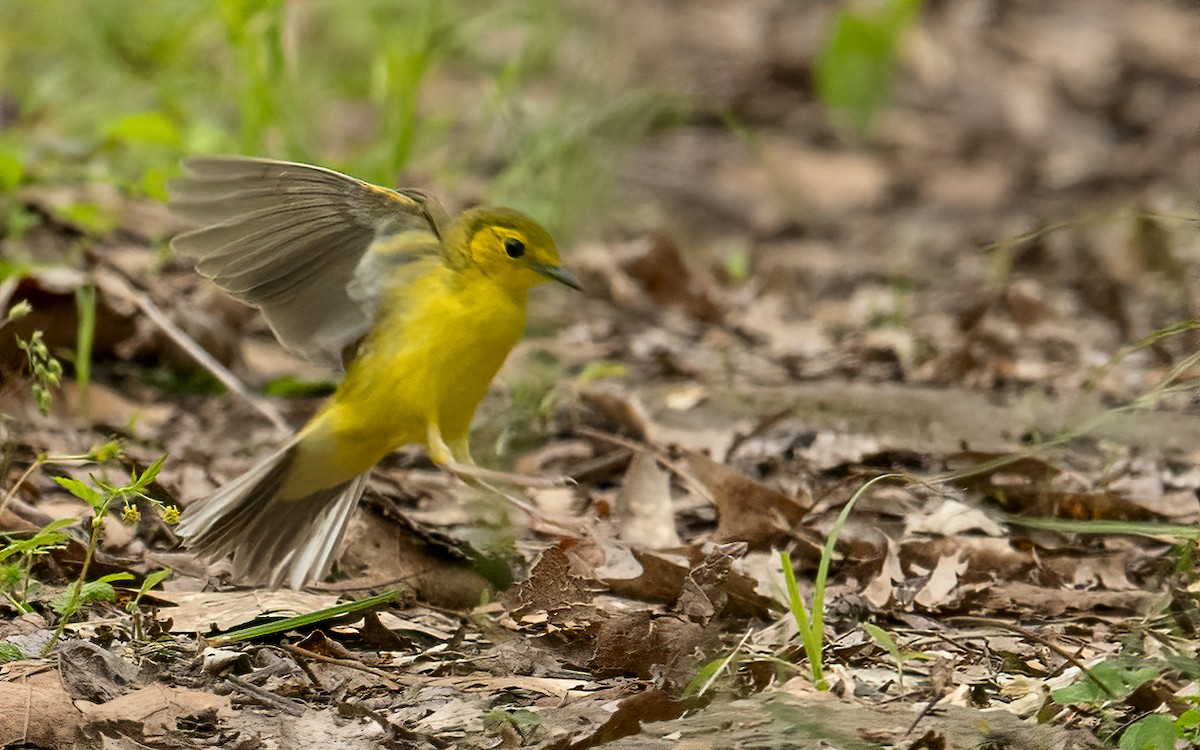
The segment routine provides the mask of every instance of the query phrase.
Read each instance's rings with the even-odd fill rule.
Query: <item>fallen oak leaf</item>
[[[676,615],[657,616],[646,610],[637,610],[607,619],[599,624],[594,652],[587,665],[596,676],[630,675],[649,680],[657,673],[676,674],[682,669],[690,671],[695,649],[700,645],[705,632],[700,624]]]
[[[800,497],[792,497],[769,487],[725,465],[716,462],[704,454],[686,450],[684,457],[688,466],[702,485],[709,491],[718,513],[718,525],[713,537],[715,543],[745,541],[754,551],[769,548],[790,535],[812,506],[812,498],[805,490]]]
[[[572,737],[567,737],[548,746],[547,750],[585,750],[603,745],[639,733],[643,723],[666,721],[680,717],[688,706],[686,702],[672,698],[669,692],[658,688],[649,688],[622,700],[606,721],[593,732],[574,741]]]
[[[642,568],[642,574],[634,578],[619,579],[601,576],[600,580],[613,594],[643,601],[671,604],[677,612],[700,615],[710,604],[715,614],[737,617],[767,619],[778,605],[776,601],[759,593],[757,581],[733,563],[745,553],[734,545],[721,545],[710,549],[707,555],[699,547],[693,546],[661,551],[633,550],[633,556]]]

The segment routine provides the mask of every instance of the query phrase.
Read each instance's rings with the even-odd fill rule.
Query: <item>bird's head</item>
[[[561,264],[556,244],[548,231],[530,217],[512,208],[473,208],[462,214],[446,238],[451,245],[462,242],[465,246],[462,260],[473,266],[505,288],[516,291],[522,291],[546,281],[553,280],[576,289],[582,288],[575,276]]]

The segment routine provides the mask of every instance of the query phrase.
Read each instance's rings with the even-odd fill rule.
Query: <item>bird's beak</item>
[[[556,265],[554,266],[543,264],[531,264],[533,269],[538,273],[574,289],[582,291],[582,286],[574,274],[564,267]]]

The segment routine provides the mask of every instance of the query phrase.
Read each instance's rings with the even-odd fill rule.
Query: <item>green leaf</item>
[[[744,247],[740,247],[727,253],[724,259],[723,264],[725,272],[731,280],[738,283],[742,283],[746,281],[750,278],[750,266],[749,255]]]
[[[1123,750],[1174,750],[1176,741],[1180,736],[1179,729],[1171,718],[1163,714],[1151,714],[1131,724],[1122,735],[1118,746]]]
[[[0,150],[0,191],[12,190],[18,186],[22,180],[24,175],[24,167],[21,161],[9,152]]]
[[[126,609],[131,613],[135,611],[144,595],[171,575],[173,571],[169,568],[164,568],[147,575],[140,586],[137,595],[127,603]]]
[[[1158,670],[1148,667],[1137,669],[1125,667],[1109,661],[1098,663],[1090,668],[1091,678],[1084,674],[1075,684],[1051,692],[1052,700],[1061,705],[1102,703],[1111,700],[1124,698],[1146,682],[1158,676]],[[1097,685],[1096,681],[1102,683],[1104,687]]]
[[[628,374],[628,366],[624,363],[600,360],[586,364],[577,377],[581,383],[589,383],[607,379],[621,378]]]
[[[691,679],[685,688],[684,693],[685,698],[692,698],[697,696],[699,692],[709,681],[726,663],[726,659],[722,657],[712,660],[701,667]]]
[[[1178,524],[1154,522],[1103,520],[1076,520],[1052,518],[1018,517],[1010,515],[1005,518],[1007,523],[1029,528],[1076,534],[1119,535],[1133,535],[1151,537],[1169,537],[1186,540],[1200,540],[1200,529],[1194,524]]]
[[[115,230],[119,224],[119,219],[113,212],[94,203],[77,201],[56,212],[59,218],[92,235],[105,235]]]
[[[14,555],[35,554],[40,554],[58,546],[67,540],[67,536],[58,531],[74,524],[77,520],[70,518],[54,520],[41,529],[30,538],[13,542],[0,549],[0,562]]]
[[[827,46],[815,66],[815,82],[818,96],[825,105],[847,116],[853,126],[863,135],[868,134],[875,114],[887,101],[895,68],[900,39],[904,31],[917,19],[923,0],[888,0],[872,13],[844,11],[838,16]]]
[[[104,502],[104,497],[99,493],[87,484],[79,480],[67,477],[53,477],[54,481],[76,497],[83,500],[95,509]]]
[[[151,484],[162,470],[167,454],[163,454],[142,472],[140,476],[135,476],[132,489],[139,492],[143,490]]]
[[[902,664],[903,660],[898,646],[892,637],[883,629],[872,623],[863,622],[862,626],[865,632],[873,638],[879,645],[885,649],[897,664],[898,666]]]
[[[1176,726],[1181,729],[1191,729],[1200,728],[1200,710],[1192,708],[1185,711],[1178,716],[1175,722]]]
[[[0,565],[0,591],[15,591],[20,589],[22,580],[24,576],[21,566],[16,564]]]
[[[291,375],[285,375],[271,381],[264,386],[263,391],[266,395],[289,398],[325,396],[331,394],[337,385],[329,380],[304,380]]]
[[[535,732],[542,726],[542,719],[536,712],[525,709],[495,709],[482,716],[485,729],[495,733],[508,729],[515,731],[520,737],[526,740],[534,736]]]
[[[151,111],[126,115],[109,124],[105,131],[107,138],[112,142],[149,144],[178,147],[182,141],[180,131],[170,119],[161,112]]]
[[[73,584],[53,598],[50,603],[52,610],[60,616],[68,616],[81,606],[91,602],[104,601],[115,601],[116,595],[111,583],[115,581],[128,580],[134,577],[131,573],[121,572],[104,576],[98,580],[84,583],[80,589],[78,600],[72,607],[71,600],[75,586]]]
[[[7,641],[0,641],[0,663],[19,660],[26,658],[21,648],[14,643]]]
[[[131,573],[126,571],[108,574],[97,579],[94,583],[109,583],[128,580],[132,580],[135,576]]]
[[[169,568],[165,568],[154,572],[146,576],[139,589],[139,596],[146,593],[161,583],[171,575],[173,571]]]

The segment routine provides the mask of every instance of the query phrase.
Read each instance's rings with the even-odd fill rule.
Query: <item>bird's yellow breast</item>
[[[350,480],[402,445],[425,442],[430,424],[436,425],[447,442],[464,439],[474,413],[494,377],[524,329],[526,291],[506,290],[475,269],[455,270],[438,261],[423,268],[398,268],[373,328],[334,396],[303,430],[283,494],[293,497]]]

